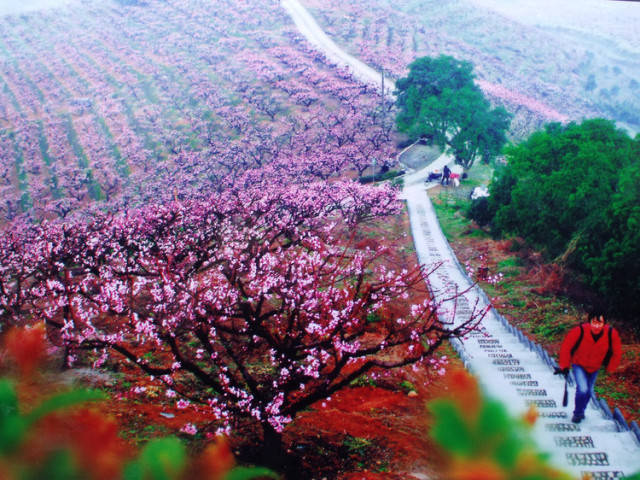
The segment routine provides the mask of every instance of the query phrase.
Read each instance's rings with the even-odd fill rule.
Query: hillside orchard
[[[615,22],[610,15],[602,15],[602,9],[585,12],[596,18],[598,27],[590,31],[584,28],[559,28],[555,9],[539,21],[516,21],[482,5],[489,3],[469,0],[450,2],[427,0],[400,2],[388,0],[303,0],[303,4],[309,9],[325,31],[343,48],[378,70],[384,69],[393,79],[407,76],[407,66],[419,57],[445,55],[473,63],[476,76],[475,82],[493,106],[502,106],[514,114],[509,134],[509,138],[523,139],[548,122],[564,122],[593,117],[606,117],[628,125],[637,131],[640,125],[638,87],[638,50],[625,44],[627,40],[636,38],[633,21],[618,21],[626,15],[617,12]],[[512,2],[507,5],[498,1],[501,8],[518,10],[519,14],[529,10],[517,8],[523,3],[539,10],[539,5],[526,2]],[[573,17],[565,21],[575,26],[579,21]]]
[[[187,11],[179,1],[147,2],[146,6],[127,7],[109,2],[86,2],[80,7],[50,10],[0,18],[0,56],[3,60],[0,76],[0,211],[5,222],[21,217],[36,220],[62,218],[74,213],[87,214],[94,210],[115,211],[153,201],[171,200],[176,193],[184,198],[222,189],[227,179],[252,167],[276,168],[275,175],[289,174],[291,178],[309,174],[326,178],[349,169],[359,176],[374,163],[383,168],[393,163],[394,145],[390,137],[391,126],[375,92],[332,64],[303,41],[278,3],[266,0],[258,3],[191,1]]]
[[[353,182],[374,165],[386,169],[394,165],[393,106],[383,105],[374,89],[361,84],[307,45],[276,1],[241,2],[167,1],[151,1],[130,6],[108,2],[83,2],[82,6],[0,18],[0,183],[4,232],[0,233],[0,318],[3,328],[45,322],[50,341],[62,352],[67,366],[88,365],[116,370],[133,364],[179,410],[197,409],[207,422],[184,425],[180,430],[194,436],[201,427],[209,434],[261,430],[263,462],[282,467],[285,450],[281,436],[298,414],[370,372],[413,364],[441,368],[432,354],[445,339],[466,333],[485,313],[475,311],[464,325],[455,328],[439,319],[428,295],[428,270],[389,264],[385,237],[369,243],[360,238],[370,223],[403,213],[395,188]]]
[[[229,189],[205,201],[188,200],[163,206],[152,205],[120,214],[99,216],[90,222],[45,223],[2,235],[2,312],[4,324],[20,324],[35,319],[46,322],[53,342],[64,347],[69,366],[87,350],[98,368],[112,355],[129,361],[165,386],[165,395],[175,398],[183,408],[192,403],[205,406],[221,434],[250,420],[263,429],[264,462],[281,466],[281,433],[297,413],[342,388],[374,367],[388,369],[427,360],[444,339],[467,332],[483,315],[476,311],[464,325],[455,328],[437,319],[434,305],[428,299],[400,310],[391,306],[424,283],[423,269],[395,271],[381,262],[385,250],[350,245],[348,232],[370,218],[393,214],[399,209],[393,190],[340,182],[285,186],[264,182],[252,188]]]

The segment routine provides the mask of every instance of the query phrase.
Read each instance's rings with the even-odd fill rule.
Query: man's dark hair
[[[598,319],[602,316],[606,323],[606,318],[605,314],[603,310],[596,308],[592,308],[594,309],[590,309],[587,313],[587,319],[589,322],[594,319]]]

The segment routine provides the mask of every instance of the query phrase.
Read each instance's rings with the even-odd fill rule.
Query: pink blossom
[[[196,435],[198,431],[197,427],[192,423],[186,423],[180,430],[180,432],[185,433],[189,435]]]

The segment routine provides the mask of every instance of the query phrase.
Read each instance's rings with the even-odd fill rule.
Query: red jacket
[[[581,365],[587,372],[591,373],[599,370],[607,353],[609,345],[609,341],[608,330],[611,329],[611,335],[612,355],[606,371],[611,373],[619,366],[621,358],[621,341],[617,330],[609,325],[604,326],[600,337],[596,343],[592,336],[590,323],[583,323],[584,334],[578,348],[572,356],[571,351],[578,340],[580,336],[580,326],[575,327],[569,331],[562,344],[560,352],[559,367],[563,369],[568,368],[573,364]]]

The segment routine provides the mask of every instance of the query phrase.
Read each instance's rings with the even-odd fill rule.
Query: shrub
[[[515,235],[523,237],[528,243],[546,253],[547,257],[579,274],[601,297],[602,307],[626,317],[633,318],[633,312],[640,310],[640,214],[637,207],[640,203],[640,168],[637,164],[640,143],[609,121],[601,119],[591,119],[579,124],[551,124],[521,144],[507,149],[508,166],[497,169],[491,184],[487,210],[475,214],[488,213],[493,235]]]
[[[491,220],[493,216],[493,212],[490,211],[488,197],[480,197],[472,201],[467,214],[468,218],[472,219],[480,226],[486,226]]]
[[[187,458],[185,446],[175,437],[155,439],[149,442],[136,458],[131,459],[127,449],[119,435],[116,423],[99,412],[85,407],[86,403],[106,400],[106,395],[98,390],[74,389],[44,396],[35,406],[24,405],[19,399],[17,392],[27,385],[32,389],[35,384],[43,391],[51,391],[52,385],[37,377],[37,368],[46,358],[45,351],[47,347],[44,328],[39,325],[32,328],[15,328],[6,333],[3,347],[5,370],[15,372],[16,379],[0,378],[0,478],[9,480],[46,478],[55,480],[82,479],[170,480],[184,478],[207,478],[217,480],[268,478],[278,478],[271,472],[262,468],[234,468],[234,459],[225,441],[220,439],[210,444],[198,458],[191,461]]]
[[[486,479],[537,480],[571,480],[571,476],[550,466],[544,454],[537,451],[528,431],[537,418],[536,410],[530,410],[523,419],[510,419],[504,406],[495,400],[483,398],[476,383],[470,375],[463,371],[451,373],[446,396],[430,402],[428,406],[434,421],[430,434],[447,455],[448,470],[445,477],[451,480]]]

